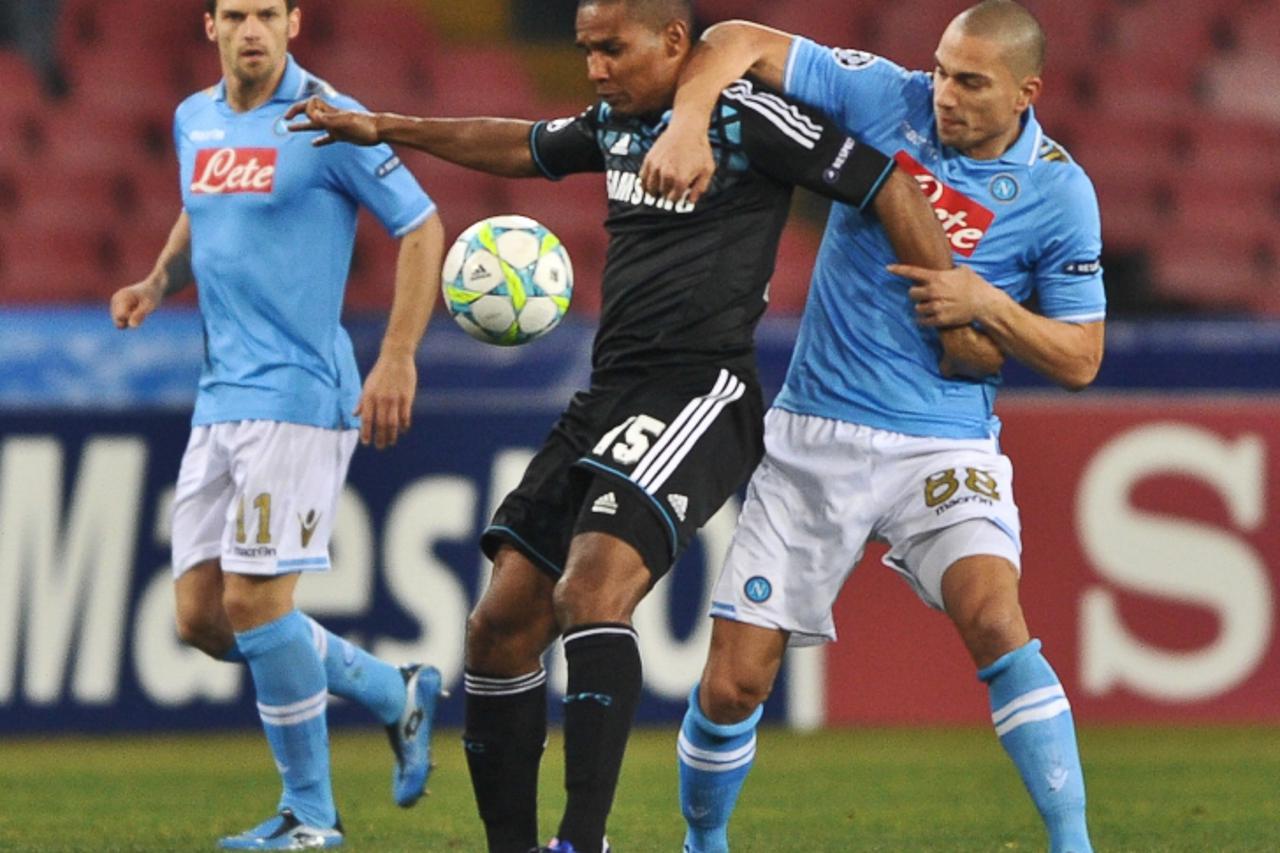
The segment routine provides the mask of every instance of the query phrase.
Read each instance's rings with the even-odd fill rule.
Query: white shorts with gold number
[[[959,558],[981,554],[1000,556],[1020,570],[1020,522],[1012,491],[1012,468],[1009,459],[1000,453],[995,439],[961,440],[910,436],[840,421],[773,409],[766,414],[765,457],[750,480],[746,500],[713,595],[711,615],[790,632],[793,646],[835,640],[832,605],[870,540],[885,541],[891,546],[883,561],[906,579],[924,602],[942,608],[941,575]]]
[[[337,503],[358,438],[358,430],[337,430],[273,421],[256,420],[219,423],[193,428],[180,468],[172,515],[172,553],[175,578],[198,563],[219,558],[224,572],[266,576],[329,569],[328,547]]]

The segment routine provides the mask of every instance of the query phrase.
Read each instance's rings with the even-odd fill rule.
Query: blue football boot
[[[323,828],[306,825],[289,808],[285,809],[253,828],[237,835],[225,837],[219,840],[218,846],[223,849],[254,850],[306,850],[338,847],[343,844],[344,837],[340,819],[333,828]]]
[[[406,683],[406,703],[400,718],[396,723],[387,726],[387,734],[396,761],[393,776],[393,797],[400,807],[411,807],[423,795],[431,768],[430,739],[437,701],[449,695],[442,688],[442,679],[439,670],[433,666],[415,664],[400,668]]]

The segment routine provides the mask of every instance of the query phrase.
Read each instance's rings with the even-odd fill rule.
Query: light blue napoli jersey
[[[351,342],[339,321],[354,243],[358,206],[366,206],[397,238],[420,226],[436,207],[388,145],[366,148],[342,144],[317,148],[311,145],[312,134],[289,133],[282,118],[290,104],[317,93],[341,107],[359,109],[359,105],[304,70],[291,57],[273,99],[251,111],[237,114],[226,102],[225,83],[187,98],[177,109],[174,128],[184,207],[191,220],[193,266],[206,338],[206,355],[192,422],[197,425],[245,419],[275,420],[327,428],[356,427],[360,382]]]
[[[1105,319],[1105,296],[1102,284],[1100,222],[1095,193],[1086,175],[1061,147],[1045,136],[1031,109],[1027,111],[1019,139],[1000,159],[973,160],[939,144],[932,105],[932,75],[908,71],[880,57],[858,51],[827,48],[798,37],[793,43],[785,72],[786,94],[825,112],[853,137],[894,156],[900,167],[913,175],[929,198],[950,241],[956,263],[968,265],[1020,303],[1032,302],[1037,313],[1060,321],[1084,323]],[[998,434],[999,424],[992,411],[998,381],[946,380],[938,370],[941,348],[936,331],[919,327],[907,291],[910,283],[884,271],[896,258],[884,231],[873,216],[837,203],[832,209],[816,264],[794,355],[776,405],[790,411],[838,419],[912,435],[968,439]]]

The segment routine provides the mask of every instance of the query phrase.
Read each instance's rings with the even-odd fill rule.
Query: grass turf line
[[[817,853],[1044,851],[1045,841],[1039,819],[990,730],[874,729],[797,734],[766,728],[730,834],[735,853]],[[269,815],[279,793],[266,743],[254,732],[198,735],[0,740],[0,851],[210,851],[217,837],[247,828]],[[1095,848],[1110,853],[1274,853],[1280,846],[1280,730],[1264,727],[1111,727],[1087,729],[1081,735]],[[484,850],[457,730],[438,732],[430,796],[408,811],[393,806],[390,793],[390,756],[382,734],[341,729],[332,735],[335,789],[351,853]],[[678,812],[673,728],[640,730],[633,737],[609,828],[618,853],[678,850],[684,828]],[[541,823],[544,836],[553,834],[562,804],[562,742],[554,736],[543,761]]]

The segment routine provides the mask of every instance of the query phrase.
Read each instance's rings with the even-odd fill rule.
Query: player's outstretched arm
[[[438,215],[432,214],[422,225],[401,238],[396,271],[395,293],[379,356],[365,381],[355,414],[361,417],[361,442],[367,445],[371,443],[379,450],[394,444],[411,426],[413,404],[418,383],[415,355],[426,328],[439,288],[445,241],[444,228]]]
[[[183,289],[192,282],[190,221],[188,215],[183,210],[172,228],[167,241],[149,275],[140,281],[115,291],[110,301],[110,311],[116,327],[122,329],[136,328],[159,306],[165,296]]]
[[[895,168],[877,195],[873,206],[900,261],[917,267],[947,270],[953,267],[950,247],[931,206],[912,177]],[[997,374],[1004,364],[1004,355],[993,339],[968,324],[938,329],[943,351],[940,368],[944,376],[978,379]]]
[[[540,177],[529,149],[529,136],[533,122],[500,118],[427,118],[339,109],[316,96],[290,107],[285,117],[288,121],[305,114],[304,120],[288,127],[293,132],[321,131],[312,144],[320,146],[341,142],[367,146],[383,143],[407,146],[468,168],[506,177]]]
[[[765,26],[744,21],[727,21],[708,28],[681,73],[670,124],[646,156],[640,175],[644,188],[653,195],[677,201],[685,197],[695,203],[706,189],[714,172],[714,163],[708,139],[710,118],[720,91],[747,72],[772,88],[781,90],[787,58],[794,36]]]

